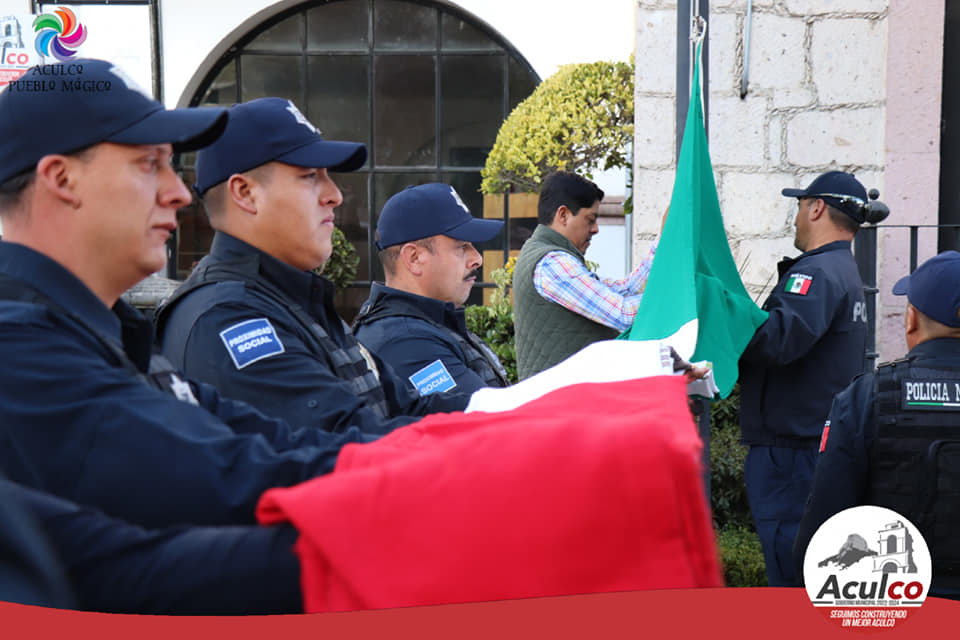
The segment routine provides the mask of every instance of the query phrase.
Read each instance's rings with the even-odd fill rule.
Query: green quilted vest
[[[585,346],[596,341],[615,338],[620,332],[586,318],[542,297],[536,290],[533,283],[534,270],[541,258],[549,252],[559,250],[569,253],[585,265],[585,257],[563,235],[542,224],[537,226],[532,236],[525,242],[518,257],[513,276],[515,337],[518,377],[522,380],[560,362]]]

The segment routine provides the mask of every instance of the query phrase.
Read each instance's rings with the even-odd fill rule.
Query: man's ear
[[[401,247],[398,258],[398,262],[404,270],[415,276],[422,275],[424,267],[424,254],[428,253],[425,248],[413,242],[408,242]]]
[[[255,192],[256,182],[255,178],[247,174],[233,174],[227,181],[226,187],[228,200],[233,202],[238,207],[245,212],[256,215],[257,211],[257,200]]]
[[[81,205],[81,200],[75,189],[75,178],[70,158],[57,154],[42,157],[36,168],[36,182],[44,188],[50,194],[75,209]]]
[[[815,221],[822,217],[827,211],[827,205],[824,200],[817,198],[808,210],[808,217],[810,221]]]
[[[570,219],[573,215],[572,211],[565,205],[560,205],[557,210],[555,214],[554,221],[563,227],[566,227]]]
[[[908,303],[906,309],[904,318],[905,332],[908,336],[916,332],[919,328],[919,322],[916,309],[912,305]]]

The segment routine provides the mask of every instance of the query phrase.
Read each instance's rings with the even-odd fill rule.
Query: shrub
[[[331,256],[325,264],[316,270],[332,282],[339,292],[352,283],[357,273],[359,260],[355,247],[346,238],[340,229],[334,228],[332,238],[333,250]]]
[[[482,173],[481,191],[486,194],[503,193],[515,189],[528,192],[538,191],[544,176],[557,169],[582,172],[589,178],[591,170],[630,167],[626,153],[633,141],[634,85],[633,62],[597,62],[565,65],[539,85],[529,97],[518,105],[503,123]]]
[[[759,540],[755,530],[746,494],[743,471],[747,448],[739,443],[739,387],[735,387],[730,396],[711,405],[711,440],[710,444],[711,484],[711,504],[726,584],[732,587],[766,586],[765,564]]]
[[[711,431],[710,454],[711,476],[711,505],[716,526],[721,528],[729,525],[742,527],[750,530],[754,528],[746,493],[743,470],[747,449],[739,443],[740,430],[739,425],[739,389],[737,386],[728,397],[712,404],[711,411]]]
[[[755,532],[739,526],[734,525],[721,528],[717,534],[725,583],[729,587],[752,587],[767,586],[764,560],[758,536]]]
[[[465,310],[467,328],[486,342],[497,355],[506,370],[508,379],[511,384],[517,382],[513,311],[508,291],[512,277],[516,259],[512,257],[504,266],[493,271],[491,275],[497,287],[488,306],[468,306]]]

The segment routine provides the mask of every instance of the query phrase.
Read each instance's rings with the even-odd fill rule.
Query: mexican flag
[[[691,98],[669,211],[645,291],[633,326],[624,336],[630,340],[660,340],[675,348],[682,357],[690,361],[712,361],[715,381],[722,397],[728,396],[737,381],[739,357],[758,327],[764,322],[768,314],[757,307],[744,288],[730,250],[722,219],[705,132],[700,82],[700,48],[698,44]]]
[[[259,502],[257,516],[262,524],[291,523],[300,533],[294,549],[300,560],[305,612],[312,613],[639,590],[722,586],[719,559],[701,477],[701,443],[687,407],[684,377],[665,375],[612,382],[582,383],[557,389],[508,411],[433,414],[368,444],[349,444],[341,452],[334,472],[292,487],[267,490]]]
[[[785,286],[786,292],[802,295],[806,295],[812,281],[812,276],[801,274],[793,274],[788,280]]]

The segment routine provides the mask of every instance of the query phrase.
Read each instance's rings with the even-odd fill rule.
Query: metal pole
[[[677,52],[676,85],[677,104],[676,113],[676,157],[679,158],[684,126],[686,120],[691,90],[695,47],[690,38],[690,28],[693,17],[698,15],[709,22],[709,0],[678,0],[677,17]],[[702,62],[701,71],[703,89],[702,94],[704,114],[704,128],[709,140],[709,25],[707,35],[703,40],[701,51]]]
[[[709,0],[678,0],[677,19],[677,46],[676,89],[677,99],[676,122],[676,158],[679,159],[682,140],[689,104],[694,66],[695,45],[690,38],[690,31],[693,18],[698,15],[707,21],[709,14]],[[710,456],[710,412],[711,402],[707,400],[695,400],[700,404],[701,412],[697,419],[698,431],[703,443],[702,460],[704,493],[709,504],[711,494],[710,477],[711,473]],[[709,26],[707,36],[702,40],[701,55],[702,65],[700,70],[703,89],[702,94],[705,130],[709,135],[708,124],[709,96]]]
[[[864,358],[864,371],[873,371],[878,357],[876,350],[876,317],[877,295],[879,290],[876,285],[877,238],[878,230],[876,226],[862,226],[854,238],[854,248],[855,258],[863,284],[864,295],[867,313],[867,331]]]
[[[690,87],[691,54],[689,37],[692,12],[691,0],[678,0],[677,15],[677,43],[676,88],[677,103],[676,108],[676,158],[679,158],[684,126],[689,105]]]
[[[752,0],[748,0],[747,4],[744,31],[743,57],[744,61],[743,70],[741,78],[740,93],[741,100],[746,96],[748,88],[750,39],[752,24]]]

